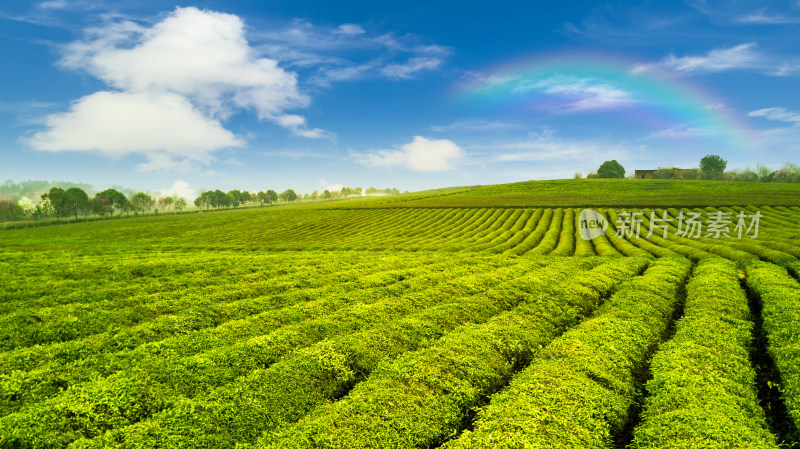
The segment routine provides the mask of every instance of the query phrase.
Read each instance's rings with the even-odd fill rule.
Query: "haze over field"
[[[800,152],[800,96],[786,94],[800,89],[800,2],[695,0],[599,6],[594,2],[547,5],[495,2],[490,6],[459,2],[284,2],[204,1],[177,6],[171,2],[51,0],[36,2],[9,2],[0,7],[0,54],[6,62],[0,85],[0,178],[13,180],[46,179],[88,183],[100,190],[116,184],[143,191],[158,189],[188,196],[202,188],[312,192],[349,186],[395,187],[406,190],[572,177],[574,172],[595,169],[605,160],[617,159],[629,171],[665,166],[694,167],[705,154],[720,154],[732,169],[763,163],[775,170]]]

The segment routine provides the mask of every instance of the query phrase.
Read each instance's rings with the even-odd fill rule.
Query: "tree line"
[[[720,180],[754,182],[786,182],[800,183],[800,165],[788,163],[778,170],[773,170],[761,164],[757,165],[755,169],[748,167],[744,169],[735,169],[726,171],[727,161],[718,155],[707,155],[700,160],[699,167],[688,169],[682,169],[672,166],[657,167],[651,174],[652,179],[673,179],[698,180]],[[625,169],[617,160],[611,160],[603,163],[598,169],[587,174],[586,178],[623,178],[627,175]],[[576,173],[574,178],[578,179],[582,177],[581,173]]]
[[[77,220],[81,214],[85,219],[90,213],[102,217],[133,213],[138,214],[173,210],[178,212],[188,207],[186,199],[176,196],[155,197],[143,192],[132,193],[128,196],[113,188],[107,189],[90,198],[83,188],[75,187],[64,189],[60,187],[51,187],[49,191],[41,195],[41,201],[37,204],[25,195],[18,200],[0,199],[0,223],[22,219],[43,219],[54,218],[59,222],[62,218],[73,217]],[[292,188],[278,194],[274,189],[257,192],[234,190],[226,192],[218,190],[201,190],[199,196],[193,201],[196,207],[204,210],[245,206],[261,206],[272,205],[279,200],[290,203],[302,198]],[[382,194],[400,194],[399,190],[391,188],[379,189],[372,187],[365,189],[344,187],[337,191],[324,190],[321,194],[318,190],[302,196],[304,200],[326,199],[355,196]]]
[[[22,218],[44,219],[54,217],[59,221],[63,218],[72,216],[77,220],[81,214],[85,219],[90,213],[103,217],[132,213],[147,213],[153,210],[165,210],[171,209],[179,211],[187,207],[187,203],[184,198],[173,196],[155,198],[147,193],[139,192],[127,197],[116,189],[107,189],[90,198],[86,191],[78,187],[72,187],[65,190],[59,187],[52,187],[48,192],[41,195],[41,201],[37,204],[27,197],[21,197],[18,201],[6,200],[0,200],[0,219],[4,222]]]

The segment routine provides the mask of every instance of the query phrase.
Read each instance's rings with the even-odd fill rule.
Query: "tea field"
[[[531,192],[532,184],[449,189],[425,193],[318,204],[99,221],[0,231],[0,448],[796,448],[800,437],[800,207],[797,187],[768,187],[775,190],[718,193],[718,183],[690,185],[674,195],[654,194],[641,200],[613,204],[586,193],[582,182],[560,184],[561,200],[544,208],[549,193]],[[588,229],[585,209],[591,209],[597,226]]]

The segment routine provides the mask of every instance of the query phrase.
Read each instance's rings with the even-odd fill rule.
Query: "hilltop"
[[[394,196],[350,199],[316,204],[316,207],[332,208],[409,207],[695,207],[747,205],[800,206],[800,184],[788,183],[769,183],[718,181],[606,179],[578,179],[570,180],[527,181],[514,183],[480,186],[455,187],[410,193]]]

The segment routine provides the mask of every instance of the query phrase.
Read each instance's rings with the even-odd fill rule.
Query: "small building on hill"
[[[660,170],[650,169],[648,170],[635,170],[634,179],[654,179],[655,173]],[[673,173],[671,179],[679,179],[682,173],[689,172],[693,169],[685,169],[673,168]]]

